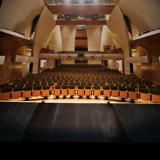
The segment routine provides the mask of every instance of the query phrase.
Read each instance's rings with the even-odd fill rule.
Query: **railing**
[[[14,74],[14,75],[4,78],[0,79],[0,82],[4,80],[8,79],[12,77],[15,77],[11,80],[14,80],[15,79],[17,74]]]
[[[160,81],[160,79],[153,77],[149,76],[149,77],[158,81]]]

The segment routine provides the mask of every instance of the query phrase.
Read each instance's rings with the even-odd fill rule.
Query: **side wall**
[[[75,61],[73,60],[61,60],[61,64],[75,64]]]
[[[109,59],[108,62],[108,67],[111,68],[116,69],[117,68],[116,65],[116,59]]]
[[[141,74],[141,78],[145,80],[149,80],[153,81],[154,84],[159,85],[160,85],[160,64],[159,60],[160,54],[160,34],[155,34],[157,35],[154,35],[146,37],[132,41],[132,43],[133,47],[140,46],[144,48],[148,51],[151,61],[150,63],[144,64],[146,63],[140,64]],[[146,55],[145,54],[145,53],[138,49],[139,55],[140,56]]]
[[[18,48],[22,46],[29,46],[31,43],[31,41],[18,37],[11,35],[10,35],[6,33],[0,32],[0,51],[1,55],[5,56],[5,60],[3,65],[0,65],[0,84],[6,83],[10,83],[13,79],[17,79],[22,77],[22,71],[23,63],[21,63],[13,62],[13,56],[16,54],[20,55],[24,55],[25,51],[26,51],[26,47],[23,48],[17,51]]]
[[[88,64],[100,64],[101,65],[102,64],[101,60],[88,60]]]

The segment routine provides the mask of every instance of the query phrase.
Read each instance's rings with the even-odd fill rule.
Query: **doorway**
[[[133,63],[130,63],[130,75],[133,75]]]
[[[31,75],[32,74],[33,64],[34,63],[30,63],[29,67],[29,71]]]
[[[119,64],[117,62],[117,69],[119,72]]]

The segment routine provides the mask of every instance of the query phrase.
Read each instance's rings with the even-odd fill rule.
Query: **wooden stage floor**
[[[37,103],[27,102],[29,103],[21,102],[0,102],[0,141],[30,141],[53,142],[96,142],[119,143],[160,143],[160,104],[121,104],[113,103],[115,104],[92,103]]]

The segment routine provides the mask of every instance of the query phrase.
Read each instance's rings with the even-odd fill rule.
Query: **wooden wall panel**
[[[60,5],[49,4],[48,6],[50,10],[52,13],[53,14],[111,14],[112,10],[114,9],[115,5],[106,5],[100,4],[94,5],[90,4],[89,6],[89,4],[85,5],[86,4],[80,5],[82,4],[78,5],[68,5],[64,4]]]
[[[87,37],[87,33],[86,29],[77,29],[76,32],[76,37]]]
[[[150,56],[151,60],[151,62],[147,64],[141,64],[141,77],[146,80],[150,80],[154,82],[154,84],[160,85],[160,65],[159,61],[160,53],[160,34],[155,34],[157,35],[151,35],[153,36],[146,37],[132,41],[131,44],[132,44],[132,48],[140,46],[140,47],[144,47],[148,52]],[[145,53],[138,49],[139,55],[145,55]]]
[[[124,54],[122,48],[120,48],[112,50],[108,50],[105,48],[104,47],[104,52],[109,53],[109,54],[112,53]]]
[[[48,49],[44,48],[41,48],[40,53],[55,53],[55,51],[53,50]]]
[[[22,38],[7,34],[7,33],[0,32],[0,54],[5,56],[5,60],[3,65],[0,65],[0,85],[4,83],[8,83],[12,80],[16,78],[21,78],[22,76],[22,71],[23,63],[21,63],[13,62],[13,55],[15,54],[24,55],[25,50],[26,52],[26,47],[29,47],[30,47],[31,43],[31,41]],[[17,49],[21,47],[21,48],[23,49]],[[24,47],[21,46],[26,46]]]
[[[75,40],[75,47],[81,47],[88,48],[88,41],[86,40]]]
[[[56,25],[106,25],[107,21],[108,20],[83,20],[79,19],[67,20],[62,20],[58,19],[57,21],[56,19]]]

